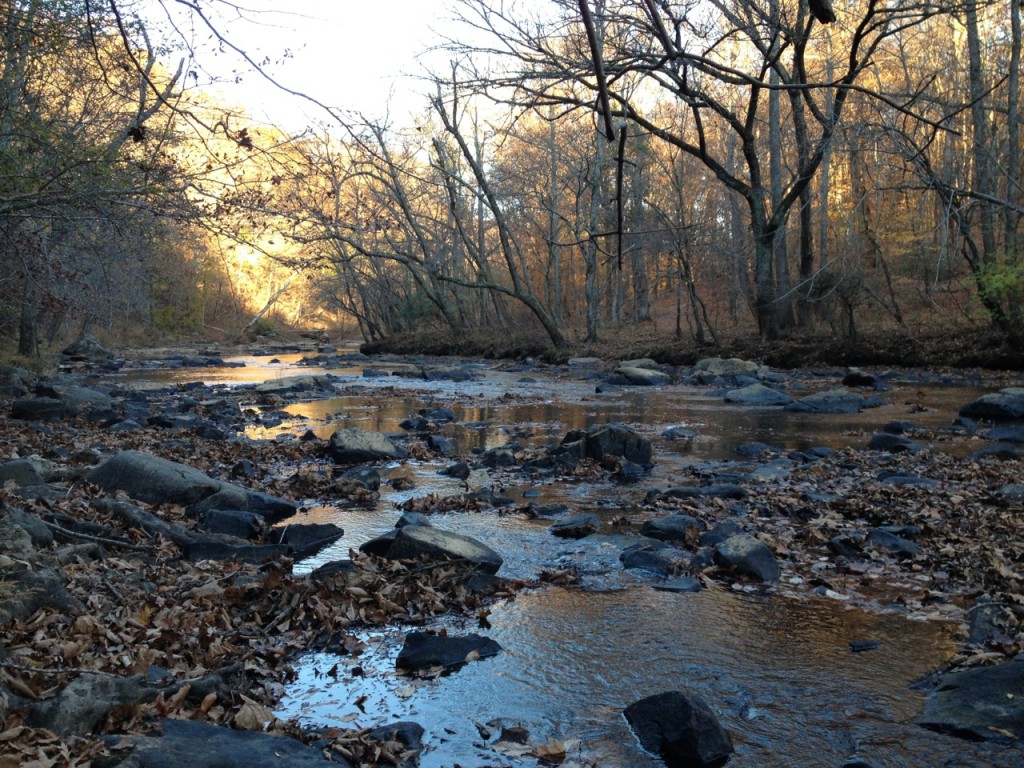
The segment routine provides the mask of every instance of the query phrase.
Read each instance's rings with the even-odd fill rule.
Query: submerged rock
[[[786,411],[840,414],[847,414],[856,413],[868,408],[877,407],[883,405],[884,401],[877,397],[866,397],[846,389],[836,389],[827,391],[815,393],[795,401],[786,406]]]
[[[645,698],[630,705],[624,711],[625,717],[643,747],[652,753],[660,755],[668,768],[717,768],[725,764],[734,750],[730,738],[708,706],[697,696],[677,691],[670,691]]]
[[[600,518],[595,513],[580,513],[562,518],[549,527],[550,533],[561,538],[574,539],[583,538],[600,530],[601,522]]]

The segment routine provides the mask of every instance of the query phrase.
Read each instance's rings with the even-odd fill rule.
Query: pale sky
[[[406,122],[406,114],[423,106],[425,99],[414,94],[427,92],[428,86],[414,77],[423,70],[416,57],[438,40],[433,30],[451,28],[448,0],[241,0],[231,3],[201,5],[217,14],[215,21],[224,36],[258,62],[269,61],[263,68],[285,87],[307,94],[326,104],[380,118],[389,110],[396,122]],[[314,106],[276,90],[231,50],[217,50],[207,31],[178,12],[174,20],[182,32],[193,38],[197,59],[207,72],[229,80],[239,75],[241,83],[222,87],[226,100],[243,106],[259,120],[264,112],[271,121],[286,122],[288,128],[299,129],[312,119],[322,119],[325,115]],[[158,7],[149,8],[151,23],[167,24],[166,13]],[[182,9],[171,0],[165,0],[163,8]],[[167,66],[176,66],[175,54],[167,54]],[[231,10],[232,6],[247,9],[244,14]],[[443,53],[433,61],[445,61]]]

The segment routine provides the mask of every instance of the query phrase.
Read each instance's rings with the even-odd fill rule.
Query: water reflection
[[[497,657],[473,663],[440,680],[414,685],[391,674],[401,637],[376,637],[360,666],[382,676],[355,687],[346,681],[328,685],[316,674],[339,659],[315,654],[303,660],[293,695],[281,705],[280,714],[326,724],[350,721],[366,727],[396,719],[415,719],[428,729],[424,768],[484,764],[495,756],[482,748],[476,724],[496,721],[528,728],[534,741],[575,738],[584,740],[584,756],[600,765],[655,766],[661,764],[639,750],[620,713],[626,705],[643,696],[676,688],[697,692],[718,713],[738,749],[729,766],[838,766],[855,755],[875,766],[1004,765],[1010,752],[934,734],[906,723],[920,711],[921,698],[906,686],[945,659],[953,648],[949,630],[942,625],[908,621],[897,615],[868,614],[825,601],[800,602],[738,595],[721,590],[679,596],[638,587],[606,592],[554,589],[522,595],[492,612],[489,634],[505,648]],[[850,639],[881,640],[878,650],[854,655],[849,648]],[[362,713],[355,699],[368,694]]]

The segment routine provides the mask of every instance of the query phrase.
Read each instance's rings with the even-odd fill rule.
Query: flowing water
[[[496,753],[492,747],[502,726],[525,726],[533,744],[558,739],[571,745],[570,756],[602,766],[658,766],[660,761],[640,749],[621,714],[625,706],[646,695],[679,688],[697,693],[717,712],[737,748],[729,767],[838,766],[858,757],[876,768],[953,766],[1006,767],[1024,765],[1021,749],[977,744],[927,731],[911,723],[922,710],[923,695],[908,687],[952,655],[955,649],[953,626],[910,619],[897,610],[870,612],[823,598],[796,599],[734,592],[719,585],[691,595],[656,591],[654,578],[622,569],[617,556],[629,538],[606,525],[601,534],[570,542],[548,535],[545,522],[489,513],[435,514],[431,523],[481,539],[505,558],[501,576],[533,578],[543,569],[572,566],[582,574],[581,586],[532,590],[493,607],[486,631],[450,620],[436,624],[453,632],[484,632],[502,645],[502,652],[434,680],[413,680],[393,672],[404,631],[364,634],[369,649],[357,658],[312,652],[296,661],[297,676],[277,712],[310,725],[370,727],[411,719],[426,727],[423,767],[535,765],[537,760]],[[655,442],[655,470],[638,486],[523,481],[501,489],[518,501],[562,502],[577,510],[597,511],[606,522],[630,506],[647,487],[667,487],[684,467],[737,461],[736,446],[757,440],[784,449],[860,447],[889,420],[908,420],[934,429],[950,426],[959,407],[981,393],[974,387],[904,384],[881,394],[887,405],[850,416],[809,415],[727,406],[718,391],[674,386],[594,394],[594,382],[558,369],[522,372],[480,367],[478,381],[460,382],[364,377],[362,364],[336,370],[338,397],[288,405],[276,424],[251,431],[255,439],[286,439],[310,429],[323,438],[342,425],[389,433],[400,433],[399,422],[424,407],[451,406],[459,419],[441,430],[463,454],[516,440],[535,446],[555,444],[570,429],[613,420],[634,425]],[[397,463],[381,469],[386,479],[405,475],[417,484],[410,492],[382,486],[382,497],[374,509],[313,508],[300,516],[303,522],[338,522],[346,531],[343,540],[295,568],[300,572],[336,558],[394,526],[399,502],[429,493],[452,494],[462,491],[462,482],[436,474],[448,461]],[[146,373],[150,379],[236,384],[309,372],[292,367],[298,356],[270,363],[264,358],[246,358],[246,368]],[[692,439],[672,441],[659,437],[671,425],[692,430]],[[851,640],[878,640],[878,649],[853,654]],[[357,664],[365,676],[348,672]]]

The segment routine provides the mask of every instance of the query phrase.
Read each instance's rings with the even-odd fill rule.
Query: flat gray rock
[[[740,388],[728,391],[724,398],[726,402],[758,407],[783,406],[793,403],[793,398],[785,393],[759,383],[754,383]]]
[[[1024,387],[1011,387],[1002,389],[997,392],[985,394],[960,409],[960,416],[976,419],[1007,420],[1017,420],[1024,419]]]
[[[495,551],[473,538],[437,528],[414,525],[408,525],[389,532],[383,536],[365,543],[360,550],[391,559],[417,559],[423,557],[433,560],[444,559],[471,562],[477,569],[487,573],[496,573],[503,563],[503,558]]]
[[[1024,739],[1024,661],[1018,656],[1015,660],[985,667],[978,667],[942,674],[938,680],[938,686],[927,696],[924,714],[916,719],[917,723],[929,729],[961,736],[969,739],[996,740]]]

